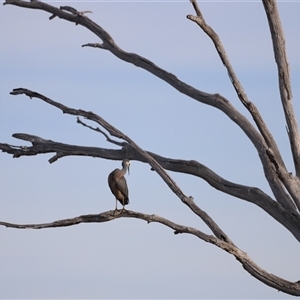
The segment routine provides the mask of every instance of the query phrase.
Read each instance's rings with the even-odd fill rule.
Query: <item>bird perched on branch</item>
[[[123,169],[116,169],[109,174],[108,179],[108,183],[112,193],[113,193],[116,199],[116,206],[115,210],[117,210],[117,201],[119,201],[123,206],[123,211],[125,205],[129,204],[128,189],[126,180],[124,176],[128,169],[128,174],[129,172],[130,161],[127,159],[123,159],[122,164]]]

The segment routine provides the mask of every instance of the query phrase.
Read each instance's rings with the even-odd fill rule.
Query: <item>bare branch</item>
[[[224,179],[204,165],[194,160],[190,161],[166,158],[148,151],[147,153],[152,157],[165,169],[172,171],[196,176],[203,179],[214,188],[230,195],[257,205],[290,231],[299,242],[300,240],[300,216],[296,210],[289,212],[284,209],[270,197],[258,188],[237,184]],[[13,137],[28,141],[34,145],[32,147],[26,146],[13,146],[6,144],[0,144],[0,150],[14,155],[14,157],[27,156],[54,152],[56,155],[48,160],[51,164],[58,159],[63,157],[72,155],[81,156],[86,156],[117,160],[121,160],[126,157],[132,160],[137,160],[143,162],[147,162],[144,157],[138,153],[125,142],[121,150],[106,149],[94,147],[87,147],[64,144],[41,138],[33,135],[25,134],[14,134]],[[190,207],[194,205],[192,198],[188,199]],[[197,210],[196,206],[193,210]]]
[[[128,53],[119,48],[109,34],[102,28],[84,15],[92,11],[78,11],[74,8],[69,6],[62,6],[58,9],[50,5],[37,1],[6,0],[4,4],[11,4],[23,7],[43,10],[52,14],[49,19],[58,17],[85,27],[94,33],[102,40],[102,44],[96,43],[88,43],[82,47],[93,47],[108,50],[117,57],[144,69],[163,80],[182,93],[200,102],[217,108],[223,112],[244,131],[255,147],[263,165],[266,177],[278,202],[277,202],[257,188],[239,185],[225,180],[206,167],[195,161],[182,161],[163,158],[155,154],[143,150],[121,131],[111,125],[102,118],[92,112],[74,109],[63,105],[35,92],[25,89],[13,89],[11,95],[25,94],[31,98],[35,97],[61,110],[65,113],[77,116],[78,123],[105,136],[108,142],[121,146],[122,150],[103,149],[94,147],[83,147],[58,143],[35,136],[26,134],[13,134],[14,137],[31,142],[31,147],[0,144],[0,149],[17,157],[45,153],[55,152],[57,154],[49,160],[51,163],[62,157],[69,155],[81,155],[102,157],[117,159],[131,156],[150,165],[181,200],[185,204],[208,225],[215,236],[208,235],[194,228],[180,225],[155,215],[148,215],[131,211],[123,211],[116,215],[111,211],[102,213],[98,215],[87,215],[69,219],[56,221],[51,223],[19,225],[0,221],[0,225],[16,228],[31,228],[35,229],[70,226],[82,223],[97,222],[105,222],[123,217],[136,218],[152,222],[158,222],[173,229],[175,234],[184,233],[192,234],[205,241],[215,245],[234,256],[250,274],[266,284],[292,295],[300,295],[300,282],[293,283],[268,273],[255,264],[244,252],[234,245],[231,241],[207,213],[197,206],[192,197],[186,196],[164,169],[190,174],[203,178],[212,186],[226,193],[253,203],[262,208],[284,226],[300,241],[300,219],[299,214],[292,201],[291,196],[300,211],[299,153],[300,145],[297,123],[288,124],[288,132],[296,168],[297,178],[288,173],[276,144],[272,136],[254,104],[249,101],[231,66],[222,44],[218,36],[211,27],[206,24],[196,1],[191,1],[197,16],[187,16],[199,25],[212,39],[239,98],[252,116],[260,132],[255,129],[247,119],[234,108],[228,100],[217,94],[209,94],[198,90],[181,81],[172,74],[160,68],[150,61],[134,53]],[[282,31],[278,37],[273,37],[274,49],[276,61],[284,59],[278,64],[279,70],[279,81],[283,86],[281,91],[286,118],[294,117],[291,103],[291,90],[289,84],[288,66],[283,42],[283,52],[276,56],[276,47],[282,46]],[[276,18],[272,19],[271,8],[277,13],[275,2],[270,0],[265,0],[264,4],[269,20],[270,28],[277,23]],[[78,116],[94,121],[106,130],[108,134],[98,127],[93,127],[83,122]],[[122,142],[111,139],[109,135],[119,138]]]
[[[55,153],[57,154],[48,160],[52,163],[63,157],[72,155],[75,156],[81,156],[98,157],[115,160],[119,160],[126,156],[126,144],[122,150],[117,150],[101,148],[71,145],[55,142],[51,140],[47,140],[33,135],[21,133],[15,133],[13,137],[27,141],[31,142],[33,146],[13,146],[8,144],[0,143],[0,148],[2,151],[13,155],[14,158],[18,158],[22,156],[33,156],[38,154]]]
[[[197,215],[201,217],[204,221],[213,231],[219,237],[226,236],[211,219],[208,215],[195,205],[190,197],[186,197],[173,181],[169,181],[169,177],[162,168],[163,167],[170,170],[183,172],[177,167],[183,164],[175,164],[176,167],[170,168],[170,162],[163,164],[161,157],[151,153],[142,150],[127,137],[99,116],[91,112],[87,112],[83,110],[78,110],[65,106],[46,97],[38,93],[25,89],[15,89],[10,93],[14,95],[25,94],[31,98],[35,97],[44,101],[60,109],[65,113],[78,116],[79,115],[96,122],[107,130],[111,134],[127,141],[121,152],[117,150],[111,150],[92,147],[88,147],[72,146],[59,143],[54,144],[51,140],[48,141],[38,137],[24,134],[13,134],[14,137],[32,142],[33,147],[22,149],[10,149],[10,154],[13,150],[14,157],[18,157],[22,155],[36,155],[38,150],[43,153],[56,152],[57,154],[49,160],[51,163],[62,157],[69,155],[86,155],[95,157],[110,158],[116,159],[116,153],[123,154],[122,158],[126,157],[130,158],[129,153],[130,148],[134,158],[149,163],[149,158],[152,159],[151,167],[154,162],[158,168],[159,172],[163,175],[165,181],[168,185],[182,201],[192,209]],[[276,208],[272,203],[272,199],[262,193],[257,193],[257,189],[234,184],[223,179],[204,166],[192,160],[191,171],[185,169],[185,173],[193,174],[202,178],[214,187],[224,192],[234,196],[256,204],[261,207],[292,232],[295,237],[300,241],[300,233],[298,229],[299,224],[295,217],[297,214],[296,209],[288,208],[293,213],[293,217],[285,218],[284,210]],[[97,149],[100,149],[99,153],[97,156]],[[112,155],[109,155],[109,151],[112,151]],[[246,191],[243,193],[239,192],[242,190]],[[46,143],[49,146],[45,147]],[[223,184],[216,184],[219,182]],[[254,191],[251,193],[248,191]]]
[[[28,8],[44,10],[66,20],[83,26],[90,30],[102,40],[103,44],[85,44],[100,48],[108,50],[117,57],[122,60],[144,69],[166,82],[180,92],[202,103],[215,107],[223,112],[235,123],[241,128],[254,145],[258,153],[264,168],[265,174],[271,188],[277,200],[287,209],[292,208],[290,196],[286,192],[284,187],[276,178],[278,175],[266,152],[269,148],[261,136],[247,119],[234,108],[228,100],[218,94],[210,94],[200,91],[189,85],[181,81],[174,75],[160,68],[146,58],[133,53],[126,52],[117,46],[112,37],[101,27],[88,18],[84,16],[77,15],[72,13],[68,13],[62,10],[41,2],[25,2],[17,0],[6,0],[5,4],[10,4]],[[294,184],[288,176],[286,176],[284,183],[293,198],[298,196],[291,192],[290,187]],[[280,158],[276,157],[277,164],[281,166]],[[283,174],[289,174],[287,171]]]
[[[90,30],[98,36],[103,42],[102,44],[97,43],[91,44],[93,43],[86,44],[83,46],[91,46],[108,50],[120,59],[133,64],[146,70],[165,81],[182,93],[192,98],[205,104],[213,106],[219,109],[229,116],[232,121],[238,124],[244,131],[257,148],[260,149],[263,143],[260,137],[252,126],[251,123],[234,108],[227,99],[217,94],[209,94],[198,90],[189,85],[185,84],[172,74],[160,68],[150,61],[145,58],[133,53],[128,53],[119,48],[109,34],[101,27],[89,19],[85,17],[83,18],[79,18],[79,24]],[[6,0],[5,4],[11,4],[28,8],[39,9],[52,13],[56,13],[61,18],[75,23],[78,21],[73,14],[67,13],[49,5],[41,2],[34,3],[30,3],[17,0]]]
[[[78,116],[77,119],[77,123],[81,124],[81,125],[97,132],[100,133],[105,136],[106,140],[111,143],[122,147],[125,146],[126,143],[122,142],[120,142],[113,140],[103,131],[99,128],[100,127],[95,128],[86,124],[82,121],[81,120]]]
[[[275,168],[274,169],[279,179],[289,192],[298,208],[300,211],[300,181],[292,176],[288,171],[281,156],[280,152],[274,139],[271,133],[268,129],[263,119],[255,105],[249,100],[242,86],[235,73],[220,39],[216,32],[208,25],[202,15],[196,0],[190,0],[196,12],[197,16],[188,15],[187,18],[195,22],[210,38],[214,44],[218,54],[223,64],[227,70],[228,75],[237,94],[243,105],[247,108],[263,137],[268,147],[267,154],[272,152],[272,158],[271,162],[275,163]],[[278,191],[274,190],[281,185],[278,180],[275,180],[277,184],[276,185],[272,185],[269,180],[270,185],[277,200],[287,209],[292,209],[294,206],[285,194],[284,190]],[[295,192],[295,188],[298,182],[298,187]],[[266,164],[263,163],[265,168]],[[300,139],[299,141],[299,147],[300,145]],[[267,179],[268,175],[266,175]]]
[[[127,142],[130,146],[133,149],[149,163],[150,165],[158,174],[183,203],[187,205],[195,214],[199,216],[218,238],[222,238],[226,241],[231,243],[230,239],[212,219],[192,201],[192,198],[185,195],[177,185],[174,180],[170,177],[159,163],[150,155],[145,151],[139,147],[136,143],[123,133],[111,125],[101,117],[97,115],[92,112],[88,112],[81,109],[77,110],[73,108],[70,108],[58,102],[52,100],[36,92],[27,89],[19,88],[14,90],[9,94],[16,95],[24,94],[31,98],[36,98],[40,99],[53,106],[58,108],[64,112],[71,115],[80,116],[97,123],[110,133],[110,135],[120,138]],[[56,157],[53,159],[57,159]]]
[[[276,1],[272,0],[262,0],[268,20],[272,39],[275,58],[277,64],[280,94],[283,107],[288,128],[288,134],[289,138],[294,161],[295,168],[298,179],[298,194],[300,194],[300,139],[298,126],[293,107],[292,100],[292,92],[291,88],[289,67],[286,53],[285,44],[285,40],[283,31],[276,3]]]
[[[276,154],[280,160],[280,163],[284,165],[283,161],[280,154],[275,141],[272,135],[268,129],[255,105],[249,100],[244,90],[242,85],[238,79],[231,64],[221,41],[218,35],[206,22],[202,15],[196,0],[191,0],[191,4],[192,3],[197,14],[197,16],[187,15],[187,18],[192,21],[199,25],[200,28],[210,37],[225,68],[227,69],[228,75],[237,94],[240,100],[250,113],[252,117],[264,138],[269,148],[273,149]]]
[[[174,234],[184,233],[191,234],[206,242],[210,243],[231,254],[242,264],[243,268],[253,276],[268,285],[272,287],[292,295],[300,296],[300,283],[296,282],[290,282],[267,272],[252,261],[252,260],[248,255],[233,244],[226,242],[222,239],[217,238],[211,235],[207,235],[201,231],[191,227],[180,225],[157,215],[150,215],[132,211],[123,210],[119,211],[109,211],[98,214],[88,215],[83,215],[74,218],[55,221],[51,223],[37,224],[26,224],[22,225],[5,222],[0,221],[0,225],[12,228],[21,229],[40,229],[62,227],[77,225],[81,223],[99,223],[111,221],[120,218],[135,218],[147,221],[149,223],[156,222],[166,226],[174,230]]]

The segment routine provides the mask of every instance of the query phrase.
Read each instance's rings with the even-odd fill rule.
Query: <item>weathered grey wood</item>
[[[278,70],[279,89],[280,91],[281,100],[287,124],[287,129],[296,172],[296,177],[291,177],[291,181],[288,180],[289,184],[287,188],[293,197],[298,208],[300,211],[300,138],[298,126],[292,102],[292,92],[290,80],[289,64],[288,63],[285,47],[285,39],[276,3],[274,0],[263,0],[263,3],[269,24],[273,45],[274,55]],[[283,180],[287,179],[287,175],[283,174]]]
[[[154,214],[150,215],[138,212],[125,210],[121,210],[118,215],[113,211],[109,211],[98,214],[88,215],[82,215],[74,218],[55,221],[51,223],[37,224],[26,224],[22,225],[5,222],[0,221],[0,225],[11,228],[24,229],[40,229],[73,226],[82,223],[99,223],[111,221],[120,218],[134,218],[147,221],[148,223],[155,222],[162,224],[174,230],[174,234],[184,234],[184,233],[193,235],[204,241],[214,245],[232,255],[242,264],[243,268],[253,276],[269,286],[277,289],[291,295],[300,296],[300,282],[290,282],[267,272],[252,261],[252,259],[243,251],[233,244],[225,241],[214,236],[206,234],[198,229],[181,225]]]
[[[207,24],[201,12],[196,0],[191,1],[196,13],[196,16],[188,15],[187,18],[198,24],[201,29],[209,36],[213,43],[222,62],[227,70],[228,75],[237,95],[241,102],[247,109],[251,115],[267,146],[267,154],[272,153],[271,157],[269,156],[270,161],[274,163],[275,169],[270,166],[266,160],[262,159],[262,163],[270,186],[277,200],[286,208],[291,208],[294,206],[286,193],[285,189],[287,189],[296,203],[300,200],[300,191],[295,193],[293,188],[294,184],[297,179],[288,172],[276,143],[272,135],[255,105],[249,100],[242,86],[235,73],[220,39],[216,32]]]
[[[84,47],[89,46],[107,50],[120,59],[133,64],[146,70],[169,84],[182,93],[197,101],[214,107],[220,110],[224,113],[235,123],[241,128],[253,144],[257,150],[263,166],[266,178],[277,200],[287,209],[293,209],[294,204],[292,203],[291,196],[296,203],[300,202],[300,194],[295,193],[293,188],[298,181],[288,171],[285,166],[272,136],[267,129],[252,103],[246,99],[243,103],[247,105],[250,110],[254,110],[252,114],[257,123],[258,127],[263,133],[262,136],[244,116],[235,109],[227,99],[218,94],[209,94],[201,91],[181,81],[174,75],[160,68],[152,62],[136,54],[127,52],[118,47],[108,32],[88,18],[75,13],[75,8],[73,13],[68,13],[63,10],[66,7],[57,8],[42,2],[38,2],[30,3],[17,0],[8,0],[3,4],[11,4],[23,7],[42,10],[49,12],[58,17],[74,23],[82,25],[91,31],[102,40],[102,43],[89,43],[82,46]],[[240,96],[243,96],[240,86],[237,91]],[[238,81],[234,80],[234,86],[238,87]],[[267,153],[272,153],[272,161]],[[227,61],[221,56],[223,63]],[[232,71],[230,77],[234,79]],[[285,193],[287,188],[289,194]],[[193,5],[196,1],[191,1]],[[199,8],[195,11],[199,13]],[[218,47],[218,52],[222,48]],[[244,97],[239,98],[244,100]]]
[[[181,81],[174,75],[164,70],[145,58],[136,54],[126,52],[120,48],[103,28],[88,18],[84,14],[91,11],[80,12],[69,6],[56,7],[39,1],[6,0],[4,4],[9,4],[27,8],[42,10],[51,13],[50,20],[57,17],[85,27],[101,39],[102,43],[88,43],[82,47],[92,47],[107,50],[120,59],[144,69],[172,86],[178,91],[201,103],[217,108],[230,118],[244,132],[256,149],[265,172],[265,176],[273,192],[275,200],[257,188],[245,186],[230,182],[224,179],[205,166],[196,161],[188,161],[165,158],[142,149],[131,139],[122,132],[94,113],[81,110],[73,109],[33,91],[24,88],[14,89],[10,94],[15,95],[25,94],[30,97],[39,99],[61,110],[65,113],[86,118],[97,123],[101,128],[88,126],[78,117],[78,123],[105,136],[108,142],[120,146],[121,150],[116,150],[63,144],[28,134],[20,133],[12,135],[16,138],[30,142],[33,146],[13,146],[4,143],[0,144],[2,151],[11,154],[15,157],[34,155],[42,153],[56,153],[49,161],[51,163],[63,157],[71,155],[80,155],[110,159],[121,159],[125,157],[146,162],[151,166],[183,203],[189,207],[198,217],[202,219],[214,235],[208,235],[194,228],[179,225],[156,215],[146,215],[138,212],[126,211],[116,216],[107,211],[97,215],[80,216],[72,219],[61,220],[46,224],[36,224],[18,225],[0,221],[0,225],[15,228],[28,228],[39,229],[53,227],[71,226],[84,222],[104,222],[123,217],[131,217],[153,222],[157,222],[174,229],[176,234],[181,233],[192,234],[205,241],[215,245],[233,255],[249,273],[262,282],[281,291],[293,295],[300,296],[300,282],[293,283],[280,278],[269,273],[259,267],[249,258],[247,254],[238,248],[234,244],[210,216],[195,203],[192,197],[184,194],[176,183],[164,169],[184,173],[199,177],[205,180],[213,187],[225,193],[259,206],[292,233],[296,239],[300,242],[300,144],[298,127],[294,113],[291,99],[292,95],[283,33],[275,1],[271,0],[263,0],[272,36],[275,57],[278,67],[279,86],[283,108],[287,120],[289,137],[295,165],[296,177],[288,171],[273,137],[256,107],[247,97],[230,63],[220,39],[217,34],[205,21],[196,0],[191,1],[197,16],[188,15],[187,18],[197,23],[213,42],[239,98],[250,113],[255,122],[256,127],[231,104],[229,100],[218,94],[210,94],[199,90]]]
[[[164,169],[196,176],[203,179],[213,187],[225,193],[246,201],[256,204],[289,230],[299,242],[300,240],[300,217],[296,210],[292,211],[286,210],[265,193],[258,188],[236,184],[223,178],[204,165],[194,160],[189,161],[183,160],[166,158],[148,151],[146,152],[157,161]],[[85,156],[94,157],[117,160],[122,160],[123,157],[127,157],[132,160],[138,160],[142,162],[148,161],[127,143],[120,143],[123,145],[122,150],[106,149],[95,147],[88,147],[64,144],[45,139],[32,135],[20,133],[15,133],[12,137],[31,142],[33,146],[14,146],[0,143],[0,149],[4,152],[11,154],[16,158],[23,156],[29,156],[48,153],[57,153],[48,160],[52,163],[65,156]],[[67,108],[72,112],[76,111],[75,109]],[[78,110],[78,114],[85,112],[82,110]]]
[[[110,124],[102,118],[94,113],[85,111],[80,109],[78,110],[65,106],[58,102],[52,100],[40,94],[27,89],[19,88],[13,90],[10,94],[15,95],[24,94],[31,98],[37,98],[44,101],[49,104],[60,109],[64,113],[77,116],[81,116],[97,123],[110,133],[110,135],[121,139],[127,142],[130,146],[133,149],[142,157],[146,160],[149,164],[158,174],[164,181],[168,186],[178,197],[181,201],[185,204],[197,215],[201,218],[214,233],[217,237],[221,237],[229,242],[230,240],[227,236],[215,222],[202,210],[191,200],[191,198],[185,195],[175,182],[166,172],[163,168],[154,158],[141,148],[132,140],[122,132]]]

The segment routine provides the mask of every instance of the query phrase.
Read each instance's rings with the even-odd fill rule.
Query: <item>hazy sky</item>
[[[223,177],[237,183],[258,187],[272,196],[264,176],[257,153],[242,131],[221,112],[190,99],[145,71],[119,60],[107,51],[91,48],[81,48],[82,44],[99,41],[95,35],[83,28],[57,18],[49,22],[48,13],[0,4],[0,142],[16,145],[30,145],[24,141],[12,138],[13,133],[27,133],[64,143],[111,148],[117,148],[106,142],[104,137],[76,123],[76,118],[69,116],[39,100],[26,97],[8,95],[12,89],[22,87],[31,89],[66,105],[95,112],[129,136],[142,148],[170,158],[193,159],[206,165]],[[248,274],[234,257],[209,244],[189,235],[174,235],[173,231],[163,226],[132,219],[121,219],[101,224],[84,224],[66,228],[35,230],[22,230],[0,227],[0,298],[270,298],[292,298],[263,284]],[[245,115],[249,116],[237,98],[211,42],[197,25],[186,19],[186,15],[195,13],[189,1],[69,1],[63,2],[51,1],[54,6],[69,5],[81,10],[93,10],[89,17],[109,32],[117,44],[126,51],[140,54],[184,81],[205,92],[222,94]],[[107,175],[121,162],[83,157],[66,157],[52,164],[47,163],[52,154],[14,159],[8,154],[0,153],[0,220],[17,223],[43,223],[84,214],[100,213],[114,208],[115,201],[107,185]],[[257,105],[274,136],[290,171],[294,173],[277,86],[277,74],[268,27],[262,3],[258,1],[198,2],[206,20],[218,33],[250,100]],[[263,268],[272,273],[291,281],[300,280],[300,247],[291,234],[256,206],[213,190],[207,183],[198,178],[168,172],[187,195],[192,195],[199,206],[210,214],[235,243]],[[198,228],[210,234],[203,222],[191,213],[146,164],[132,161],[131,174],[127,177],[130,193],[130,210],[159,215],[178,223]],[[300,2],[280,1],[278,5],[284,28],[291,71],[296,114],[300,121],[300,38]]]

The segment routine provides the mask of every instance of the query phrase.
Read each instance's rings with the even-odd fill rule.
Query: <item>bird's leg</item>
[[[118,213],[117,206],[117,198],[116,200],[116,206],[114,211],[114,215],[117,211]]]
[[[125,209],[126,211],[125,207],[125,203],[123,202],[125,202],[123,198],[122,203],[123,207],[121,211],[122,214]]]

